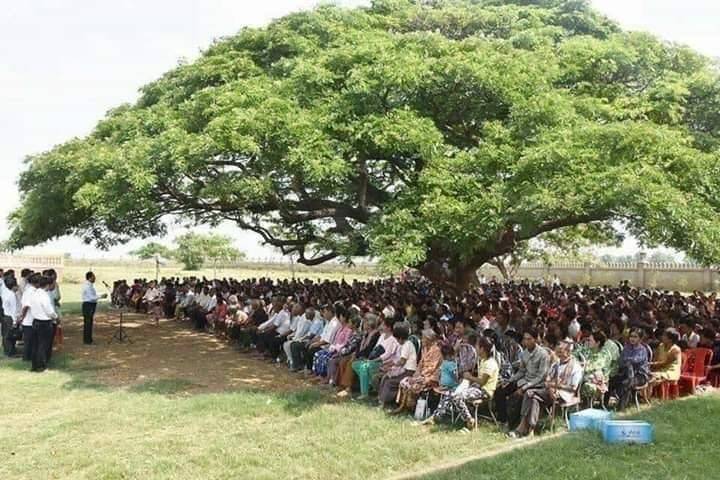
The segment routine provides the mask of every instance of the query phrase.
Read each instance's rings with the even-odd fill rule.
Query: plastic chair
[[[567,428],[569,429],[569,417],[570,411],[574,409],[576,412],[580,411],[581,403],[580,390],[582,385],[581,381],[574,393],[574,398],[569,402],[565,402],[559,397],[548,407],[546,407],[546,412],[550,420],[550,431],[555,432],[555,422],[557,409],[559,409]]]
[[[640,403],[641,396],[647,404],[651,406],[651,401],[652,387],[650,382],[634,387],[634,399],[638,412],[640,409]],[[651,347],[647,344],[643,344],[643,345],[648,353],[648,361],[652,362],[654,357],[654,353]]]
[[[707,381],[708,370],[712,361],[713,353],[712,349],[700,348],[689,349],[684,355],[682,371],[679,382],[680,386],[683,391],[688,391],[691,395],[695,393],[696,386]]]
[[[474,408],[474,413],[475,427],[477,430],[478,424],[478,420],[482,418],[482,419],[486,420],[491,421],[497,426],[499,426],[496,416],[494,412],[494,400],[493,396],[488,397],[490,398],[476,400],[470,403]],[[486,405],[489,412],[489,416],[485,416],[479,415],[479,410],[482,405]]]
[[[659,390],[659,395],[660,399],[664,401],[669,400],[674,400],[680,397],[679,382],[677,381],[664,381],[657,385],[657,387]]]

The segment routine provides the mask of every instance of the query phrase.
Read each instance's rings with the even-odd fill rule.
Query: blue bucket
[[[593,430],[602,431],[602,427],[605,421],[612,419],[612,413],[607,411],[596,409],[586,409],[572,414],[571,413],[569,420],[569,429],[573,432],[583,430]]]
[[[615,444],[623,443],[636,444],[648,444],[654,442],[654,427],[647,422],[639,421],[629,421],[609,420],[604,422],[603,429],[603,438],[606,443]]]

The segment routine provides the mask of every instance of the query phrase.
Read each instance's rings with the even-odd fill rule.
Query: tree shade
[[[619,223],[644,243],[673,246],[708,264],[720,259],[720,161],[720,79],[711,61],[684,47],[668,44],[644,33],[626,32],[581,1],[545,0],[426,1],[375,0],[369,8],[346,9],[328,6],[284,17],[263,28],[246,28],[236,35],[216,41],[193,63],[183,64],[142,89],[138,102],[111,110],[87,138],[73,140],[30,158],[19,182],[23,204],[11,215],[13,248],[34,244],[72,233],[103,247],[130,239],[163,234],[169,218],[212,224],[227,220],[259,234],[265,242],[311,266],[331,259],[374,254],[389,267],[418,266],[431,276],[465,286],[482,263],[512,251],[519,242],[564,229],[612,232]]]

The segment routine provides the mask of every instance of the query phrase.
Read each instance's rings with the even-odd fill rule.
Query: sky
[[[180,59],[193,59],[216,38],[233,34],[245,26],[259,26],[293,11],[312,8],[318,0],[265,0],[261,2],[230,0],[118,0],[114,1],[80,0],[0,0],[0,193],[0,239],[8,237],[6,217],[19,203],[16,183],[27,155],[42,152],[70,139],[87,135],[108,110],[122,103],[135,101],[139,88],[176,66]],[[668,40],[688,45],[708,55],[720,58],[720,0],[591,0],[594,6],[629,29],[648,31]],[[117,258],[140,245],[140,240],[102,253],[74,238],[62,238],[28,250],[34,253],[69,253],[78,258]],[[225,224],[220,230],[236,239],[237,245],[252,258],[266,258],[279,255],[271,249],[261,246],[256,236]],[[638,248],[630,239],[622,248],[610,253],[629,253]],[[350,6],[365,4],[364,0],[339,0],[334,3]]]

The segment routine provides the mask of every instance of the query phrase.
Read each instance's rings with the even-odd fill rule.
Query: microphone
[[[103,285],[107,288],[110,289],[110,286],[104,281],[102,281]]]

